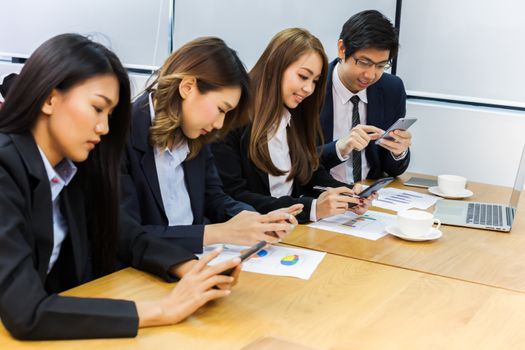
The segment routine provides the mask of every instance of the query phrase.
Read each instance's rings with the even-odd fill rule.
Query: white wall
[[[396,1],[392,0],[247,0],[176,0],[175,5],[174,38],[174,48],[179,47],[186,42],[197,37],[210,35],[217,36],[226,41],[228,45],[238,51],[239,56],[248,68],[252,67],[272,37],[281,30],[290,27],[304,27],[320,39],[329,58],[336,58],[337,41],[343,24],[353,14],[368,9],[377,9],[394,22],[395,17]]]
[[[465,106],[450,103],[432,102],[417,100],[409,100],[407,107],[407,116],[417,116],[418,120],[410,130],[413,135],[412,156],[409,171],[431,174],[435,175],[447,173],[462,175],[473,181],[509,186],[513,186],[519,162],[525,142],[525,112],[514,111],[502,109]]]
[[[525,72],[523,68],[525,23],[523,16],[525,12],[525,1],[518,0],[402,0],[400,35],[401,48],[398,59],[398,74],[404,77],[406,87],[411,95],[443,97],[441,98],[521,107],[525,107],[525,90],[523,86]]]
[[[0,22],[2,26],[0,33],[0,54],[18,57],[27,57],[44,41],[60,33],[69,32],[92,35],[93,39],[112,48],[128,67],[135,66],[145,67],[156,66],[162,63],[169,53],[168,32],[170,28],[168,19],[170,0],[98,0],[80,1],[58,0],[22,0],[18,1],[0,0]]]
[[[132,73],[130,76],[131,89],[132,97],[137,95],[141,93],[145,87],[148,79],[149,75],[138,74]],[[18,73],[22,68],[23,64],[13,64],[8,62],[4,62],[0,61],[0,82],[4,75],[11,73]],[[0,101],[2,98],[0,94]]]

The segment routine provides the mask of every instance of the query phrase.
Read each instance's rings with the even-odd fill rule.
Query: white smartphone
[[[391,131],[398,130],[406,130],[413,124],[417,121],[417,118],[400,118],[391,126],[385,132],[380,138],[375,141],[375,144],[379,144],[379,142],[383,139],[385,139],[391,141],[394,139],[388,135]]]

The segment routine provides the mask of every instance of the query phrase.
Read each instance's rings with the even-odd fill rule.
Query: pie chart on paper
[[[299,260],[299,255],[293,254],[295,255],[290,255],[286,256],[281,259],[281,264],[287,266],[291,266],[296,264]]]

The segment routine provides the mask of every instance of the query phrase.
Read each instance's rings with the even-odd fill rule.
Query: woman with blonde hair
[[[256,210],[265,213],[279,207],[302,203],[305,210],[298,216],[299,222],[313,221],[344,212],[349,209],[357,213],[364,213],[370,204],[370,199],[353,198],[354,191],[358,189],[333,179],[320,163],[316,147],[318,140],[322,140],[319,117],[324,98],[327,69],[327,57],[319,40],[305,29],[291,28],[277,33],[270,42],[250,73],[253,104],[248,116],[250,120],[248,125],[233,131],[223,141],[213,144],[213,151],[226,191],[234,198],[254,206]],[[330,188],[319,195],[313,186],[321,186]]]
[[[297,206],[278,212],[260,216],[251,206],[233,199],[225,194],[208,144],[238,124],[248,105],[249,95],[249,78],[236,53],[219,38],[205,37],[188,42],[170,55],[145,92],[133,104],[130,138],[122,166],[123,207],[143,225],[148,233],[176,242],[194,252],[201,252],[203,245],[218,243],[229,243],[251,245],[261,241],[274,242],[290,231],[297,222],[287,211],[296,210],[303,206]]]

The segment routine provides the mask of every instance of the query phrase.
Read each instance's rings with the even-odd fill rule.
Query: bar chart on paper
[[[395,215],[369,210],[363,215],[359,215],[352,212],[348,212],[321,220],[317,222],[308,225],[308,226],[349,235],[355,236],[371,240],[376,240],[386,235],[385,227],[396,223],[396,217]]]
[[[384,188],[379,191],[379,198],[373,201],[373,206],[394,211],[400,211],[412,208],[423,209],[427,209],[436,203],[439,198],[435,196],[408,190],[403,190],[395,188]]]

